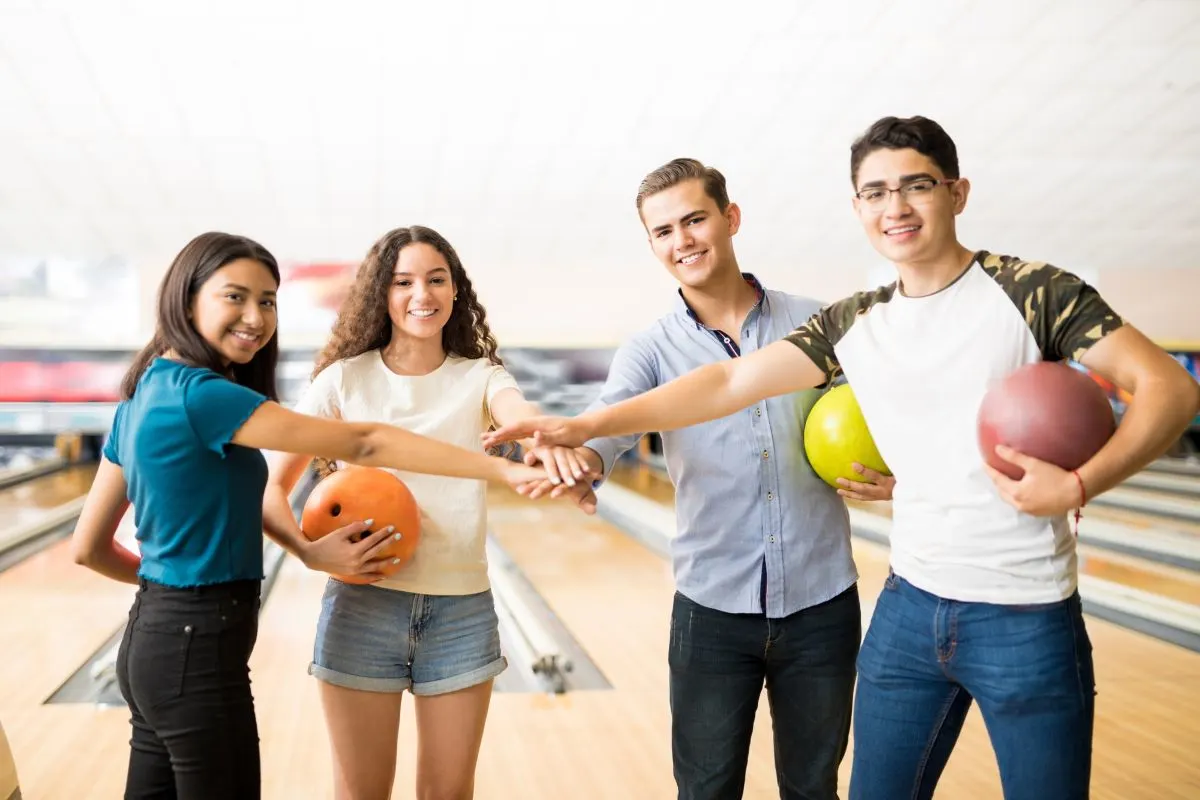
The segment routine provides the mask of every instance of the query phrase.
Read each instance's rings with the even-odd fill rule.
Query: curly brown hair
[[[393,328],[388,311],[388,295],[401,250],[410,244],[425,243],[437,249],[447,262],[456,294],[449,319],[442,331],[442,345],[447,355],[470,359],[485,358],[497,365],[504,365],[497,352],[498,345],[487,323],[485,308],[479,301],[468,276],[455,250],[442,235],[430,228],[415,225],[389,231],[374,244],[357,270],[354,284],[340,308],[328,341],[317,357],[312,374],[313,378],[332,363],[385,347],[390,342]],[[328,474],[335,466],[325,459],[316,459],[314,464],[319,474]],[[509,448],[488,450],[496,455]]]
[[[340,309],[328,341],[317,357],[312,374],[313,378],[333,362],[357,356],[374,349],[385,347],[391,340],[392,325],[388,312],[388,295],[400,251],[409,244],[424,243],[435,248],[446,260],[456,294],[450,317],[442,331],[442,344],[447,355],[471,359],[485,358],[497,365],[504,364],[497,353],[498,345],[486,321],[486,313],[455,250],[443,236],[429,228],[417,225],[391,230],[374,244],[357,270],[354,284]]]

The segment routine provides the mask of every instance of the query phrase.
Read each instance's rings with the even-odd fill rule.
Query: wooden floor
[[[496,693],[476,777],[479,800],[607,800],[673,797],[667,697],[666,643],[673,583],[669,563],[603,521],[557,503],[530,503],[501,490],[489,493],[493,533],[609,680],[613,688],[560,696]],[[41,703],[119,623],[132,588],[113,584],[69,563],[59,551],[50,551],[0,577],[3,641],[12,643],[0,665],[0,721],[9,738],[26,800],[121,797],[127,753],[128,725],[125,710]],[[1091,618],[1099,685],[1093,796],[1099,800],[1181,800],[1200,796],[1200,691],[1200,656]],[[329,798],[329,748],[313,679],[306,674],[324,578],[288,558],[265,608],[252,667],[262,743],[264,798]],[[936,798],[1000,799],[997,771],[980,716],[972,711]],[[758,716],[745,797],[775,797],[769,717],[764,703]],[[865,618],[869,617],[888,567],[885,548],[856,540]],[[415,737],[410,704],[403,715],[400,765],[393,797],[412,798]],[[636,476],[619,476],[621,482],[643,480],[660,499],[671,488]],[[849,758],[841,770],[843,797],[849,776]]]

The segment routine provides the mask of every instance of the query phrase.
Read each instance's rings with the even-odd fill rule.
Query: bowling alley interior
[[[901,526],[914,493],[968,482],[939,451],[949,429],[968,431],[973,486],[1005,517],[1058,536],[1056,557],[1077,596],[1094,666],[1087,772],[1077,795],[1040,794],[1036,800],[1194,800],[1200,798],[1200,412],[1161,435],[1154,414],[1183,406],[1200,379],[1200,4],[1191,0],[793,0],[743,4],[612,0],[597,6],[517,0],[441,3],[13,0],[0,3],[0,800],[103,800],[131,796],[136,677],[171,668],[152,659],[136,674],[120,657],[163,574],[144,570],[203,550],[205,532],[140,530],[137,498],[167,496],[173,509],[253,491],[239,522],[257,595],[257,630],[246,660],[256,733],[235,755],[259,776],[237,790],[196,790],[169,743],[168,784],[156,797],[654,800],[655,798],[932,798],[1030,800],[1005,772],[1035,769],[1017,758],[1002,770],[991,722],[976,703],[926,795],[869,788],[863,764],[888,754],[857,754],[863,704],[846,707],[843,743],[821,790],[786,788],[788,733],[765,678],[746,749],[712,736],[711,759],[742,759],[742,774],[720,789],[693,784],[675,727],[688,706],[703,707],[727,689],[716,678],[685,700],[672,648],[683,594],[745,576],[728,565],[763,562],[728,595],[748,599],[741,620],[771,623],[767,601],[831,568],[792,560],[806,537],[843,542],[855,570],[862,643],[897,574],[892,525]],[[352,757],[335,745],[327,679],[356,649],[332,635],[340,589],[422,599],[308,565],[270,530],[283,512],[308,547],[328,531],[314,532],[320,501],[341,517],[328,530],[383,508],[356,495],[353,506],[322,483],[353,476],[351,355],[397,373],[389,357],[440,353],[428,370],[389,384],[376,417],[362,417],[454,444],[464,466],[489,453],[500,478],[414,475],[415,471],[373,468],[410,495],[413,521],[399,581],[414,564],[434,564],[465,504],[477,503],[480,524],[471,564],[504,668],[492,676],[476,749],[448,765],[424,729],[417,664],[400,696],[392,783],[366,789],[346,777]],[[534,407],[526,416],[571,418],[638,396],[706,365],[766,358],[794,330],[823,321],[844,370],[769,400],[752,397],[725,420],[640,431],[619,440],[603,471],[534,497],[503,476],[548,473],[534,452],[578,452],[514,435],[507,445],[484,442],[506,424],[494,401],[508,392],[445,376],[440,359],[474,358]],[[1004,254],[1069,276],[1031,291],[1012,319],[1062,313],[1045,336],[1025,328],[1025,361],[969,360],[993,336],[985,312],[955,334],[935,314],[911,324],[942,334],[927,354],[958,353],[954,366],[935,365],[853,328],[836,342],[827,330],[842,298],[902,295],[904,273],[927,262],[897,254],[961,242],[962,253]],[[180,417],[171,426],[151,416],[192,403],[190,392],[142,389],[169,361],[228,388],[205,413],[228,416],[252,392],[238,363],[276,359],[266,404],[333,419],[321,451],[233,426],[219,444],[183,448]],[[1013,506],[1024,471],[996,476],[996,444],[1045,453],[1055,475],[1088,475],[1088,460],[1141,436],[1159,436],[1148,455],[1110,488],[1044,515]],[[207,231],[252,239],[277,265],[274,276],[248,255],[258,283],[236,291],[169,282],[168,272]],[[956,146],[957,167],[912,144],[887,144],[851,165],[852,144],[881,117],[933,119]],[[127,505],[103,533],[140,565],[133,581],[113,579],[79,556],[95,508],[121,474]],[[205,471],[234,469],[231,449],[274,463],[292,445],[304,465],[269,512],[273,471],[249,490]],[[872,427],[892,403],[974,396],[951,418],[903,434]],[[877,393],[859,409],[853,348],[877,347],[899,364],[921,364],[923,385],[861,377]],[[723,174],[724,205],[697,179],[638,195],[649,173],[679,157]],[[190,357],[155,335],[163,309],[200,338],[218,313],[218,343]],[[862,461],[891,488],[885,497],[844,497],[834,491]],[[859,172],[907,152],[940,172],[899,168],[866,192]],[[452,245],[394,244],[394,230],[423,225]],[[1142,336],[1120,369],[1088,354]],[[460,353],[451,317],[492,337]],[[219,739],[234,729],[215,711],[189,722]],[[814,530],[809,500],[836,504],[828,529]],[[744,306],[718,299],[715,275],[730,275]],[[1158,392],[1142,362],[1171,374],[1180,391]],[[1042,311],[1064,280],[1084,299]],[[130,399],[122,384],[147,352],[153,357]],[[405,438],[388,457],[420,459],[423,446]],[[428,421],[474,403],[457,429]],[[171,472],[173,459],[207,459],[205,470]],[[1071,316],[1112,310],[1090,333]],[[467,586],[426,565],[428,585]],[[910,459],[896,442],[925,441],[930,452]],[[726,330],[705,309],[739,309]],[[699,391],[670,414],[713,404]],[[368,270],[382,265],[380,287],[361,289]],[[852,325],[885,313],[862,305]],[[297,422],[293,442],[318,441]]]

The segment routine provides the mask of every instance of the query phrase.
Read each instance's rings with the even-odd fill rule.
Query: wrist
[[[1087,483],[1079,469],[1068,472],[1068,486],[1067,493],[1072,499],[1073,507],[1078,508],[1083,508],[1086,504],[1089,498]]]
[[[576,447],[576,452],[580,459],[583,460],[585,466],[589,471],[599,474],[603,473],[604,467],[603,459],[599,453],[591,448],[584,446]]]
[[[486,456],[488,462],[484,477],[486,481],[497,483],[505,483],[508,467],[510,463],[508,459],[498,456]]]
[[[613,421],[612,416],[612,406],[606,407],[582,414],[575,418],[576,422],[585,441],[601,437],[604,433],[606,427],[611,427]]]

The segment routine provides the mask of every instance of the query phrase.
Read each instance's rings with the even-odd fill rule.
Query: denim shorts
[[[326,584],[309,674],[330,684],[358,690],[393,693],[408,689],[417,696],[437,695],[462,690],[497,677],[508,665],[501,651],[498,622],[491,591],[464,596],[415,594],[368,585],[347,584],[332,578]]]

